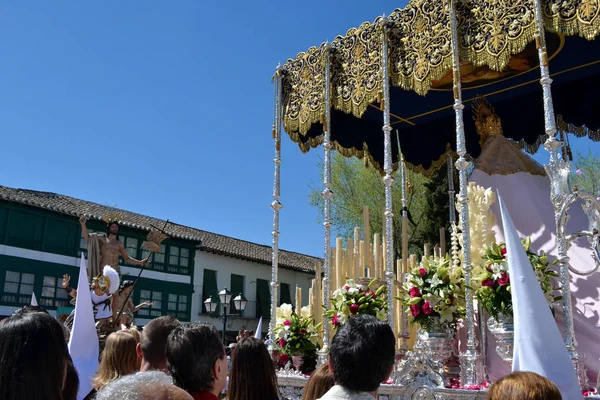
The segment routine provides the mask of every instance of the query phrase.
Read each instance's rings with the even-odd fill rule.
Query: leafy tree
[[[600,157],[592,153],[589,149],[587,156],[584,156],[578,152],[577,153],[574,165],[576,172],[573,176],[572,182],[573,186],[577,186],[579,189],[587,191],[596,197],[600,197]]]
[[[383,233],[385,222],[384,218],[385,200],[384,185],[379,172],[372,168],[365,168],[363,162],[355,158],[347,158],[335,152],[331,162],[333,198],[332,203],[332,223],[334,235],[352,238],[354,226],[359,226],[363,235],[363,207],[368,205],[370,214],[370,233]],[[439,242],[439,226],[449,226],[449,219],[446,168],[442,168],[439,172],[434,173],[430,179],[411,171],[407,171],[409,190],[407,197],[407,207],[409,211],[409,252],[413,254],[421,254],[424,241]],[[399,171],[394,176],[396,181],[392,189],[394,216],[394,239],[397,258],[401,256],[402,186]],[[323,186],[321,181],[311,183],[310,204],[319,210],[319,219],[322,223],[323,199],[321,195]],[[318,166],[321,176],[323,169],[322,160]]]

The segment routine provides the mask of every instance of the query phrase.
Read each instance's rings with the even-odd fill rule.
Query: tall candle
[[[359,270],[360,274],[356,277],[362,277],[367,276],[365,272],[366,260],[365,261],[366,255],[366,248],[365,250],[366,245],[364,240],[360,240],[360,266]]]
[[[424,246],[424,257],[429,257],[430,255],[430,243],[425,243]]]
[[[357,279],[363,276],[360,269],[361,261],[360,253],[361,255],[360,234],[360,228],[355,226],[354,231],[354,267],[353,265],[354,271],[354,277]]]
[[[315,280],[313,278],[312,282],[313,284],[309,289],[308,300],[309,298],[309,314],[314,317],[315,313],[314,306],[314,301],[313,294],[314,296],[313,288]]]
[[[344,251],[342,238],[336,238],[336,278],[337,284],[336,289],[344,285],[346,281],[344,274],[343,261],[343,255]]]
[[[446,248],[445,233],[445,229],[446,228],[442,227],[440,229],[440,239],[441,257],[444,258],[445,258],[446,254]]]
[[[298,286],[296,286],[296,312],[299,316],[301,313],[302,304],[301,295],[301,288]]]
[[[353,239],[349,238],[347,240],[347,245],[346,266],[345,264],[347,276],[350,279],[355,279],[354,256]]]
[[[382,279],[383,277],[381,274],[381,243],[380,234],[375,232],[374,237],[374,260],[373,264],[375,271],[375,277],[378,279]]]
[[[364,228],[363,226],[364,231],[365,251],[365,264],[362,264],[366,267],[371,267],[373,262],[371,250],[370,224],[369,213],[369,208],[364,206],[363,210]]]
[[[332,248],[331,254],[330,269],[330,288],[331,292],[335,291],[338,287],[337,278],[336,253],[336,249]]]

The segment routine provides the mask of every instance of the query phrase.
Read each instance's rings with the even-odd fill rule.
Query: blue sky
[[[272,1],[232,2],[201,0],[156,1],[140,0],[91,2],[49,1],[3,2],[0,6],[0,125],[3,139],[0,167],[1,185],[55,192],[105,204],[260,243],[271,244],[272,212],[273,143],[271,136],[273,89],[269,81],[277,64],[312,46],[345,33],[347,29],[404,5],[405,1],[330,1],[276,2]],[[320,180],[316,165],[322,149],[303,155],[286,135],[282,147],[282,185],[281,246],[286,249],[322,256],[322,228],[316,221],[319,212],[308,205],[309,183]],[[575,148],[587,152],[589,142],[571,141]],[[590,145],[598,154],[600,144]]]

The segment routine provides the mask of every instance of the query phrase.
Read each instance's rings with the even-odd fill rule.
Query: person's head
[[[98,392],[95,398],[97,400],[192,400],[191,396],[183,390],[173,385],[173,379],[161,371],[147,371],[125,376],[111,382]]]
[[[106,339],[104,351],[102,353],[99,369],[93,381],[93,387],[98,390],[110,382],[120,377],[134,373],[139,370],[138,359],[136,353],[136,343],[134,338],[129,332],[121,331],[110,333]]]
[[[16,314],[0,322],[0,387],[0,399],[7,399],[22,400],[28,399],[61,400],[67,374],[67,366],[70,358],[64,338],[64,334],[59,322],[46,313],[40,312],[28,312]]]
[[[13,315],[18,314],[22,314],[39,312],[42,313],[49,314],[46,309],[40,306],[38,306],[26,305],[17,310],[13,313]]]
[[[381,383],[389,378],[395,361],[395,338],[391,327],[387,324],[370,315],[359,315],[348,319],[344,325],[339,328],[331,343],[329,358],[329,364],[336,383],[352,391],[363,392],[375,392]]]
[[[158,370],[167,371],[167,365],[165,352],[168,336],[176,327],[180,326],[180,322],[176,318],[169,316],[162,316],[151,321],[146,325],[142,331],[140,342],[136,348],[138,356],[142,361],[141,366],[141,371],[154,370]]]
[[[175,328],[168,338],[166,349],[166,354],[168,369],[178,386],[189,392],[211,392],[216,395],[222,391],[226,384],[228,364],[225,354],[225,349],[218,332],[211,324],[192,323]]]
[[[251,337],[243,337],[233,350],[230,374],[230,380],[228,388],[228,400],[247,400],[276,399],[279,392],[277,382],[277,378],[272,360],[265,345],[261,340]]]
[[[67,367],[65,384],[62,392],[63,396],[63,400],[76,400],[79,388],[80,382],[79,377],[77,371],[74,366],[72,361],[69,357]]]
[[[334,378],[329,369],[329,365],[326,363],[317,369],[312,375],[308,381],[306,385],[303,393],[302,400],[316,400],[321,398],[329,389],[335,385]]]
[[[120,228],[119,223],[115,221],[111,221],[107,226],[107,235],[112,235],[116,236],[117,240],[119,239],[119,234]]]
[[[558,388],[553,382],[542,376],[536,373],[530,372],[514,372],[500,379],[489,388],[488,395],[488,400],[499,400],[503,399],[522,400],[562,400],[561,394]]]
[[[122,294],[127,295],[131,293],[133,289],[134,285],[134,282],[130,280],[126,280],[124,281],[123,281],[119,290],[119,294]]]

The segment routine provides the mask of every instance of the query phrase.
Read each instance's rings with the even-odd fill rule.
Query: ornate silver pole
[[[325,104],[324,139],[323,143],[324,151],[324,168],[323,181],[324,187],[322,194],[324,201],[324,216],[323,220],[324,230],[324,261],[323,270],[324,274],[323,283],[323,304],[326,311],[330,306],[330,292],[331,238],[331,206],[333,195],[331,188],[331,100],[330,96],[331,74],[331,60],[330,45],[326,44],[324,49],[325,55]],[[320,366],[327,361],[328,348],[330,341],[329,332],[330,326],[326,322],[323,327],[323,346],[318,355],[318,362]]]
[[[283,89],[282,80],[282,68],[278,66],[274,77],[275,95],[275,104],[273,134],[276,143],[275,147],[274,170],[273,201],[270,205],[273,210],[272,253],[272,273],[270,285],[271,304],[270,317],[268,336],[269,341],[268,348],[272,353],[273,347],[274,329],[275,325],[278,296],[278,269],[279,235],[279,212],[283,206],[280,202],[280,168],[281,160],[280,155],[282,116]]]
[[[382,128],[384,135],[384,170],[385,174],[383,181],[385,188],[385,218],[386,240],[386,272],[388,308],[388,322],[395,334],[397,330],[395,322],[395,284],[394,261],[393,220],[392,186],[394,183],[394,179],[391,175],[393,171],[391,135],[390,102],[388,66],[388,21],[385,16],[382,20],[382,77],[383,103],[383,115],[384,123]]]
[[[460,61],[459,56],[457,22],[455,0],[451,0],[450,5],[450,13],[452,41],[452,62],[453,76],[454,108],[456,116],[456,134],[458,159],[455,165],[459,172],[460,188],[459,198],[463,238],[463,248],[464,262],[463,267],[465,282],[467,341],[466,351],[460,354],[461,368],[461,385],[477,385],[483,380],[482,373],[483,360],[477,349],[477,344],[474,321],[473,293],[471,289],[471,274],[472,270],[470,248],[470,234],[467,189],[468,185],[467,178],[467,170],[471,167],[471,163],[465,159],[466,151],[463,114],[464,106],[462,102]]]
[[[534,0],[536,27],[536,40],[541,76],[540,83],[542,87],[543,96],[545,131],[548,137],[544,145],[549,154],[549,164],[545,168],[551,182],[551,198],[555,211],[555,219],[557,231],[557,261],[558,259],[562,294],[565,330],[565,344],[573,362],[581,385],[586,387],[587,379],[583,362],[576,349],[577,345],[573,323],[572,304],[570,286],[569,264],[570,260],[567,254],[568,248],[568,241],[560,227],[566,224],[568,218],[566,214],[561,218],[561,209],[572,191],[569,181],[570,167],[569,163],[561,158],[559,150],[563,147],[563,143],[556,138],[557,130],[552,98],[551,87],[552,80],[550,76],[541,1]]]
[[[447,159],[448,186],[449,204],[449,220],[451,224],[454,224],[456,221],[455,198],[454,177],[454,167],[452,161],[452,156],[449,152]]]

